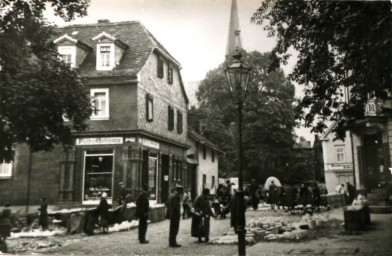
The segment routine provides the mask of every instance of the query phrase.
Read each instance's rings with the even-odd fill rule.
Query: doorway
[[[364,144],[363,154],[364,162],[364,166],[367,189],[369,192],[377,188],[381,188],[384,184],[383,169],[384,164],[383,161],[383,150],[382,137],[380,133],[376,133],[378,134],[366,135],[363,136]]]
[[[168,198],[169,190],[169,167],[170,169],[169,155],[162,154],[161,157],[162,161],[161,162],[162,165],[161,166],[162,173],[161,178],[161,201],[162,203],[166,203]]]

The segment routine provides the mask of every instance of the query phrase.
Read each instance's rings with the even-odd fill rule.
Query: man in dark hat
[[[177,243],[176,239],[179,229],[181,214],[181,198],[183,191],[183,190],[182,186],[178,185],[176,185],[175,190],[174,192],[170,194],[167,203],[167,215],[170,220],[169,241],[169,246],[172,247],[180,247],[182,246]]]
[[[191,235],[198,238],[199,243],[203,242],[201,238],[203,237],[205,238],[204,242],[209,242],[210,222],[210,217],[214,215],[211,209],[210,203],[208,198],[210,194],[210,190],[208,188],[204,188],[201,195],[196,198],[194,202],[194,208],[196,213],[194,217],[192,218]]]
[[[145,244],[150,242],[146,239],[147,223],[149,207],[149,202],[147,193],[148,189],[149,188],[145,187],[140,191],[140,193],[136,201],[136,210],[135,217],[139,219],[139,224],[138,231],[139,229],[138,237],[141,244]]]

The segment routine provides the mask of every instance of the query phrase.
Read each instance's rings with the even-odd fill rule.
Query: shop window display
[[[92,152],[87,151],[85,155],[85,165],[84,188],[84,203],[93,202],[99,201],[102,194],[106,192],[108,200],[111,200],[112,194],[112,185],[113,163],[113,152]]]

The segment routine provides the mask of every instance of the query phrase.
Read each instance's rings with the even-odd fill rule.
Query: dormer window
[[[111,69],[113,65],[113,61],[112,56],[113,51],[111,50],[112,46],[113,45],[101,45],[99,48],[98,64],[97,68],[99,67],[103,69],[107,69],[105,68]]]
[[[59,46],[58,49],[60,60],[67,64],[72,68],[76,67],[75,66],[76,49],[75,46]]]
[[[62,36],[53,41],[54,43],[58,45],[58,51],[60,60],[67,64],[72,68],[77,68],[83,61],[87,55],[91,50],[91,48],[85,44],[74,38],[66,34]]]
[[[96,49],[97,54],[96,65],[96,70],[112,70],[115,66],[119,65],[119,62],[127,46],[119,40],[109,34],[105,32],[103,32],[98,35],[92,39],[92,40],[97,42]]]

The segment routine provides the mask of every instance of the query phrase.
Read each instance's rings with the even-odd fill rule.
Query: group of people
[[[181,202],[183,206],[183,218],[186,218],[188,213],[192,216],[191,232],[191,236],[197,238],[200,243],[209,241],[210,223],[210,218],[215,216],[214,212],[212,211],[209,197],[211,192],[208,188],[204,188],[201,195],[197,196],[192,204],[188,189],[184,191],[184,190],[180,185],[173,188],[166,204],[167,208],[167,217],[170,221],[169,236],[169,247],[181,247],[181,245],[177,243],[177,234],[178,234],[181,216]]]
[[[302,205],[304,208],[310,205],[313,210],[319,210],[321,205],[321,196],[328,193],[324,189],[320,188],[316,182],[312,183],[304,183],[299,186],[300,187],[289,184],[284,186],[276,186],[273,181],[272,181],[269,187],[268,192],[268,201],[271,205],[271,209],[275,211],[275,207],[285,209],[291,213],[293,213],[297,205]]]

